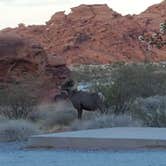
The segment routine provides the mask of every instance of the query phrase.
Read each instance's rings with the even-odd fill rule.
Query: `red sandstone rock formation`
[[[3,81],[7,81],[12,82],[13,79],[20,79],[20,75],[21,77],[24,75],[28,73],[35,74],[39,73],[44,72],[44,68],[46,63],[46,56],[45,52],[38,42],[37,43],[31,40],[27,40],[23,38],[18,35],[10,33],[0,33],[0,80]]]
[[[132,15],[122,16],[108,7],[107,5],[81,5],[75,8],[72,8],[72,12],[68,15],[65,15],[64,12],[59,12],[52,16],[52,17],[45,25],[41,26],[20,26],[14,29],[9,29],[3,30],[7,32],[12,31],[26,37],[27,38],[34,39],[40,43],[44,48],[47,54],[55,55],[53,57],[62,57],[68,65],[73,64],[102,64],[111,63],[117,61],[144,61],[145,57],[144,49],[140,43],[138,39],[139,35],[149,32],[159,31],[159,24],[165,20],[166,20],[166,0],[161,3],[153,6],[149,8],[144,12],[138,15]],[[154,48],[151,59],[155,61],[166,60],[166,49],[162,49],[162,50]]]
[[[27,77],[31,76],[40,78],[43,83],[41,91],[41,95],[45,93],[47,92],[45,91],[55,90],[60,83],[69,75],[69,71],[66,66],[64,61],[59,59],[57,59],[57,57],[50,59],[40,44],[31,39],[28,39],[19,35],[15,33],[8,32],[4,33],[1,32],[0,35],[0,80],[1,84],[5,83],[4,84],[16,82],[21,82],[27,75]],[[53,85],[49,86],[47,86],[51,83]]]

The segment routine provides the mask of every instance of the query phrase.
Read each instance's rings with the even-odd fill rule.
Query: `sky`
[[[23,23],[26,25],[31,25],[36,24],[38,25],[43,24],[50,19],[53,14],[58,11],[66,11],[66,14],[70,12],[70,8],[75,7],[81,4],[106,4],[114,10],[122,14],[122,15],[131,14],[138,14],[142,12],[148,8],[146,7],[148,7],[154,4],[162,2],[162,0],[0,0],[0,29],[2,29],[8,27],[16,27],[19,23]]]

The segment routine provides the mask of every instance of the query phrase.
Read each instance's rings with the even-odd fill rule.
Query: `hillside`
[[[9,28],[2,31],[16,33],[24,37],[36,40],[43,46],[46,52],[50,56],[58,57],[64,58],[66,65],[75,64],[103,64],[115,62],[120,61],[124,61],[128,62],[133,61],[144,61],[145,57],[145,53],[142,46],[138,40],[138,36],[145,33],[150,32],[154,32],[159,30],[159,25],[162,21],[166,20],[166,0],[161,3],[150,7],[147,10],[138,15],[129,15],[123,16],[118,13],[114,11],[106,5],[81,5],[72,9],[72,11],[69,15],[65,15],[64,12],[59,12],[54,14],[48,22],[46,22],[46,25],[38,26],[30,26],[26,27],[22,24],[17,28],[13,29]],[[157,61],[161,61],[166,60],[166,49],[161,50],[154,48],[152,56],[152,60]]]

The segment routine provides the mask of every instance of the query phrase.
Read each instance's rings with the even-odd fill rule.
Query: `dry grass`
[[[0,127],[0,141],[6,141],[4,142],[14,141],[18,141],[27,140],[29,136],[40,133],[38,128],[37,127],[37,126],[30,122],[23,120],[3,120],[5,121],[1,122]]]
[[[142,125],[141,121],[137,121],[132,119],[131,116],[127,115],[102,115],[98,116],[88,120],[84,120],[82,121],[76,120],[76,121],[72,123],[71,128],[72,130],[76,130],[93,129],[101,128],[118,127],[125,127],[142,126]]]
[[[41,129],[47,131],[47,132],[62,131],[67,129],[68,130],[74,130],[93,129],[102,128],[115,127],[140,126],[143,124],[139,121],[136,121],[131,118],[131,116],[127,115],[114,115],[110,110],[109,113],[110,114],[102,115],[98,111],[92,112],[84,111],[82,120],[77,120],[77,111],[68,103],[59,103],[57,104],[41,105],[36,113],[33,114],[33,117],[30,118],[40,125]]]
[[[39,106],[38,111],[34,112],[29,118],[40,125],[40,126],[43,130],[48,131],[52,130],[54,128],[62,128],[66,126],[69,126],[77,117],[76,111],[75,111],[70,103],[64,101],[53,104],[43,105]]]

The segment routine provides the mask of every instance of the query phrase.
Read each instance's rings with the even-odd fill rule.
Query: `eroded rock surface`
[[[69,75],[69,71],[66,66],[64,61],[56,58],[51,60],[50,60],[40,43],[22,36],[18,34],[9,32],[3,33],[1,31],[0,36],[0,82],[5,84],[10,83],[21,82],[26,76],[29,77],[29,76],[36,77],[40,77],[41,81],[46,85],[52,83],[53,86],[46,86],[45,85],[46,89],[41,89],[41,94],[46,92],[43,91],[49,91],[58,87],[65,78]]]
[[[30,26],[26,27],[21,24],[18,28],[13,29],[9,29],[3,30],[8,32],[10,31],[18,33],[24,36],[37,41],[43,46],[47,54],[51,54],[58,57],[63,57],[68,65],[73,64],[103,64],[110,63],[118,61],[144,61],[146,52],[145,52],[143,47],[140,43],[138,39],[139,35],[149,32],[154,32],[159,31],[159,24],[165,20],[166,20],[166,1],[164,0],[162,3],[149,7],[146,11],[138,15],[130,15],[122,16],[118,13],[109,8],[107,5],[81,5],[72,9],[72,11],[69,15],[65,15],[64,12],[59,12],[53,15],[51,19],[45,25],[39,26]],[[151,59],[155,61],[166,60],[166,48],[160,49],[153,48]]]

